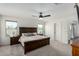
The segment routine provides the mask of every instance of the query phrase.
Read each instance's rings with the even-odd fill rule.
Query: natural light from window
[[[15,21],[6,21],[6,34],[11,37],[15,36],[17,32],[17,22]]]

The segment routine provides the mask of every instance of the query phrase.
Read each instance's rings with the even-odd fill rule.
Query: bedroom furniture
[[[17,37],[10,37],[10,45],[13,45],[21,43],[17,40],[19,40],[20,36],[15,36]]]
[[[43,37],[43,34],[39,34],[37,35],[42,35]]]
[[[50,38],[48,36],[47,38],[43,38],[38,40],[35,40],[24,42],[23,50],[24,48],[24,54],[25,54],[31,51],[44,46],[47,45],[51,44],[50,43]],[[19,40],[19,39],[22,35],[22,33],[33,33],[37,32],[37,28],[35,27],[20,27],[19,30],[19,36],[15,37],[11,37],[11,45],[12,45],[20,43],[18,40]]]
[[[74,39],[71,45],[72,47],[72,56],[79,56],[79,38],[75,39]]]
[[[26,42],[24,44],[24,54],[26,54],[26,53],[36,49],[42,47],[46,45],[49,45],[50,39],[51,38],[45,38],[43,39],[37,40]]]
[[[19,27],[19,35],[15,37],[10,37],[10,45],[13,45],[21,43],[18,41],[22,34],[23,33],[30,33],[37,32],[37,28],[35,27]]]

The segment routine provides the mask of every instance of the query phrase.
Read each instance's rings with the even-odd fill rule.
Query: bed
[[[50,38],[49,37],[45,37],[40,35],[32,36],[31,37],[28,37],[28,39],[26,39],[27,41],[21,42],[21,41],[23,38],[21,38],[22,37],[22,33],[34,33],[37,32],[37,28],[36,27],[21,27],[19,28],[19,36],[14,38],[13,39],[15,39],[16,42],[15,44],[18,44],[21,43],[22,46],[24,50],[24,54],[25,54],[31,51],[44,46],[43,46],[48,45],[50,44]],[[29,38],[33,38],[32,40],[29,40]],[[14,44],[12,44],[12,40],[11,40],[11,45],[14,45]],[[38,39],[34,39],[34,38],[38,38]],[[40,37],[39,39],[38,37]],[[27,37],[26,37],[27,38]],[[34,38],[33,37],[34,37]],[[42,37],[43,37],[43,38]],[[12,39],[12,38],[11,38]]]

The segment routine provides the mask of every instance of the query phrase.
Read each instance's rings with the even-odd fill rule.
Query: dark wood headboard
[[[19,27],[19,34],[21,37],[22,33],[32,33],[37,32],[37,28],[35,27]]]

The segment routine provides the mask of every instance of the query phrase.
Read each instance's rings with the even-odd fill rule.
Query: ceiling
[[[62,18],[66,17],[64,18],[70,17],[74,17],[75,13],[74,15],[75,12],[74,3],[57,3],[59,4],[51,3],[0,3],[0,15],[14,16],[18,17],[27,18],[31,18],[29,17],[34,18],[32,15],[38,15],[38,12],[43,12],[45,14],[51,14],[52,16],[48,18],[57,19]]]

